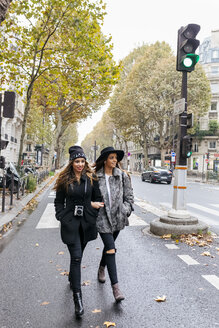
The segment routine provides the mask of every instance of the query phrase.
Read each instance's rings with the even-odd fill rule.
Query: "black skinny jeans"
[[[69,280],[71,283],[73,288],[73,292],[79,292],[81,289],[81,263],[84,249],[85,249],[87,243],[84,243],[83,232],[81,225],[80,225],[78,233],[77,238],[74,243],[75,244],[71,244],[67,245],[70,255],[70,265]]]
[[[118,283],[117,273],[116,264],[115,253],[107,253],[108,250],[115,249],[116,252],[115,243],[115,241],[119,234],[119,231],[115,231],[112,235],[112,233],[100,233],[100,235],[104,244],[104,248],[102,253],[102,257],[100,262],[100,266],[104,266],[103,267],[107,266],[107,268],[111,283],[113,285],[117,283]]]

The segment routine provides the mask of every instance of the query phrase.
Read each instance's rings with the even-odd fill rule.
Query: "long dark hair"
[[[96,174],[100,169],[102,169],[104,167],[104,163],[107,159],[110,154],[107,156],[107,157],[99,161],[96,161],[92,166],[94,169]],[[116,166],[118,168],[122,170],[120,162],[117,161]]]
[[[55,185],[53,189],[57,191],[65,189],[63,190],[67,191],[68,189],[69,184],[73,183],[78,180],[77,179],[74,172],[73,168],[73,164],[74,160],[70,160],[68,164],[60,173],[56,181]],[[90,179],[91,183],[92,185],[94,180],[98,179],[94,176],[93,171],[88,162],[86,160],[85,162],[85,166],[82,172],[82,174],[86,174],[86,176]]]

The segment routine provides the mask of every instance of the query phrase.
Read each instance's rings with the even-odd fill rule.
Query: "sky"
[[[113,52],[114,58],[117,62],[126,56],[135,48],[145,43],[151,44],[157,41],[165,41],[170,45],[175,54],[177,50],[177,32],[180,27],[192,23],[201,25],[201,29],[196,38],[202,43],[205,38],[210,36],[212,30],[219,30],[219,0],[154,0],[150,1],[144,0],[105,0],[107,13],[102,30],[105,35],[111,35],[114,46]],[[105,104],[99,111],[83,122],[78,125],[79,138],[78,145],[90,131],[91,132],[96,123],[101,120],[102,115],[109,105]]]

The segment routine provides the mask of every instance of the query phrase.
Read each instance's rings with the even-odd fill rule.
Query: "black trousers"
[[[71,283],[73,288],[73,292],[77,292],[80,291],[81,287],[81,263],[84,249],[85,249],[87,243],[84,242],[82,226],[80,225],[76,240],[73,244],[71,244],[67,245],[70,255],[70,265],[69,280]]]
[[[100,233],[100,235],[104,244],[104,248],[102,253],[102,257],[100,262],[100,266],[104,266],[103,267],[107,266],[107,268],[111,283],[113,285],[117,283],[118,283],[117,272],[116,264],[115,253],[111,254],[107,253],[108,250],[115,249],[116,252],[115,243],[115,241],[119,234],[119,231],[115,231],[114,233]]]

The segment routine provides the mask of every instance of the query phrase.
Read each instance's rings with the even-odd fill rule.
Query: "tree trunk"
[[[161,149],[161,166],[164,167],[165,165],[165,157],[166,149],[162,148]]]
[[[0,23],[5,20],[5,17],[10,4],[13,1],[11,0],[0,0]]]
[[[146,134],[144,134],[143,141],[143,149],[144,159],[143,164],[144,168],[147,168],[149,166],[148,161],[148,152],[147,139]]]
[[[27,101],[25,106],[23,120],[22,125],[22,129],[20,141],[20,146],[18,160],[17,166],[19,172],[20,171],[21,163],[23,152],[24,140],[25,136],[26,128],[27,119],[30,108],[31,99],[33,90],[33,84],[27,92]]]

